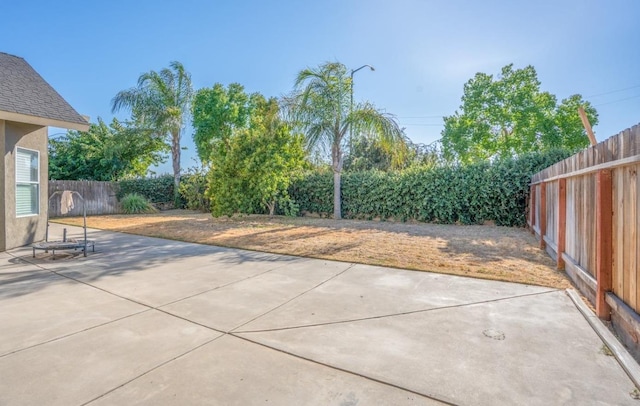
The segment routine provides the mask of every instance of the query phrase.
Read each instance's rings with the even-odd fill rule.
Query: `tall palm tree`
[[[170,63],[170,68],[165,68],[158,72],[152,71],[140,75],[136,87],[121,91],[112,99],[112,114],[122,109],[130,109],[135,123],[140,127],[152,130],[159,137],[170,138],[174,181],[174,198],[176,202],[179,195],[180,172],[181,136],[193,95],[191,76],[180,62],[174,61]]]
[[[305,134],[308,149],[321,148],[331,151],[331,158],[334,177],[334,219],[341,219],[341,176],[348,131],[351,127],[353,132],[352,137],[362,135],[375,139],[379,144],[388,148],[406,148],[405,138],[394,117],[377,109],[370,103],[359,103],[352,110],[350,106],[351,78],[345,65],[335,62],[328,62],[314,69],[303,69],[297,76],[293,94],[284,100],[291,119]]]

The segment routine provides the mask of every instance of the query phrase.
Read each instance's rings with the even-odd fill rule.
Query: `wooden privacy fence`
[[[85,201],[87,215],[114,214],[121,213],[120,205],[116,198],[117,188],[117,183],[96,181],[59,181],[55,180],[48,183],[49,191],[48,195],[50,196],[56,191],[65,191],[63,190],[75,191],[81,194]],[[58,194],[58,198],[52,198],[49,203],[49,217],[58,217],[63,216],[61,209],[61,200]],[[68,213],[63,215],[74,216],[82,216],[82,201],[74,201],[74,208]]]
[[[640,319],[637,314],[640,308],[640,235],[640,201],[638,197],[640,185],[637,173],[640,168],[640,124],[603,141],[532,176],[530,194],[528,224],[540,242],[540,246],[556,259],[558,269],[565,269],[583,293],[595,304],[597,315],[602,318],[620,317],[629,325],[638,327],[634,340],[637,345],[640,334]]]

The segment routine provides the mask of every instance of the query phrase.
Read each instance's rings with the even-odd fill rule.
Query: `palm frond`
[[[392,154],[393,164],[399,164],[409,152],[407,138],[400,127],[394,115],[376,109],[375,106],[369,103],[363,103],[356,106],[347,119],[347,123],[353,126],[353,132],[352,136],[364,136],[377,144],[384,150]]]
[[[131,88],[118,92],[114,97],[111,102],[112,106],[111,112],[114,113],[123,109],[132,109],[138,102],[141,96],[139,88]]]
[[[342,145],[346,130],[343,124],[349,113],[350,87],[350,79],[347,74],[347,69],[343,64],[335,62],[328,62],[316,68],[308,68],[301,71],[296,78],[294,93],[284,99],[285,113],[292,124],[306,134],[306,142],[309,149],[317,148],[325,150],[335,148],[341,154]]]

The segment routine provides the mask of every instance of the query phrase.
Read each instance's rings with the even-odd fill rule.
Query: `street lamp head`
[[[370,68],[371,71],[375,71],[375,68],[373,66],[366,64],[365,64],[356,69],[351,70],[351,75],[353,78],[353,74],[362,69],[366,67]]]

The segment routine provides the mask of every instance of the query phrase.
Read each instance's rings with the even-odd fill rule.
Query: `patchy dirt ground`
[[[564,273],[555,270],[554,263],[538,246],[532,235],[524,229],[490,226],[470,226],[342,220],[338,221],[311,217],[291,218],[284,217],[250,216],[213,219],[210,214],[181,210],[172,210],[154,214],[94,216],[87,219],[88,227],[190,242],[309,257],[362,263],[531,284],[560,288],[571,287]],[[53,221],[82,226],[82,218],[60,218]]]

